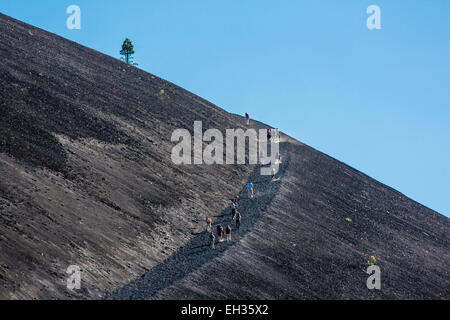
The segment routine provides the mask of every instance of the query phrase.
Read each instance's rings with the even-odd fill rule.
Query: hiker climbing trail
[[[171,285],[175,282],[182,279],[188,275],[214,259],[223,256],[227,249],[237,244],[253,227],[260,218],[266,214],[266,209],[270,204],[279,189],[285,169],[289,164],[289,157],[286,157],[277,174],[281,181],[271,182],[271,176],[265,176],[260,174],[260,166],[256,166],[250,176],[248,181],[252,181],[255,192],[253,198],[249,198],[246,184],[243,186],[239,195],[239,202],[237,211],[241,213],[242,218],[240,227],[238,231],[231,219],[229,206],[226,207],[219,215],[212,219],[212,232],[219,225],[225,226],[230,225],[232,229],[233,236],[231,241],[217,242],[217,232],[215,239],[214,250],[211,247],[210,233],[205,230],[190,240],[187,244],[161,263],[138,278],[134,280],[104,298],[109,299],[150,299],[159,291]],[[280,148],[284,145],[280,143]]]

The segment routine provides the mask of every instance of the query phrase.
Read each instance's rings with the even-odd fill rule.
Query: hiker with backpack
[[[220,225],[218,225],[217,228],[218,241],[221,242],[223,242],[222,235],[223,235],[223,231],[224,231],[222,226]]]
[[[236,219],[236,227],[239,232],[241,221],[241,213],[239,212],[237,212]]]
[[[211,231],[209,236],[210,242],[210,248],[213,249],[215,248],[215,236],[213,232]]]
[[[235,196],[233,202],[236,208],[237,208],[239,199],[239,196]]]
[[[269,142],[271,138],[271,129],[267,129],[267,138]]]
[[[231,229],[230,225],[228,225],[225,231],[227,242],[230,241],[231,241]]]

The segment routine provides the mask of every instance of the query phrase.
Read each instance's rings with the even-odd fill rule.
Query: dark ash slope
[[[266,177],[255,177],[257,196],[255,200],[243,199],[244,222],[242,233],[229,245],[220,244],[214,254],[204,247],[203,221],[206,216],[214,216],[216,221],[228,220],[227,199],[242,191],[245,182],[255,169],[251,166],[174,166],[170,160],[172,130],[179,128],[192,129],[194,120],[202,120],[205,128],[235,128],[243,125],[241,119],[164,80],[102,54],[0,14],[0,298],[101,298],[112,292],[112,298],[160,299],[165,298],[313,298],[450,298],[449,220],[338,161],[287,137],[280,145],[285,160],[278,181],[269,182]],[[367,275],[363,272],[371,255],[375,256],[382,270],[382,291],[369,291],[365,285]],[[65,288],[66,268],[73,264],[82,267],[82,291],[72,292]]]
[[[47,298],[98,297],[144,272],[164,259],[199,231],[206,216],[219,214],[230,198],[238,193],[253,168],[244,166],[174,166],[170,159],[172,131],[178,128],[186,128],[192,131],[194,120],[202,120],[205,128],[213,127],[221,129],[239,127],[243,122],[204,100],[166,81],[112,58],[0,14],[0,298]],[[68,292],[65,286],[66,268],[72,264],[81,266],[83,273],[83,290],[78,293]]]
[[[150,299],[329,299],[450,299],[449,244],[450,220],[424,207],[392,189],[343,164],[305,145],[285,142],[281,144],[282,153],[288,158],[284,163],[277,192],[262,217],[237,245],[226,251],[222,256],[209,261],[200,268],[166,288],[146,297]],[[366,288],[368,259],[373,255],[377,260],[377,264],[381,269],[382,290],[371,291]],[[260,216],[258,205],[260,199],[269,196],[261,192],[245,211],[251,216]]]

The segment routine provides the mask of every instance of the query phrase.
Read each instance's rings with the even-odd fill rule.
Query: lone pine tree
[[[122,59],[124,61],[128,64],[135,65],[137,65],[137,63],[134,63],[133,60],[133,56],[135,52],[134,50],[134,46],[131,40],[127,38],[126,38],[123,43],[122,45],[122,49],[119,53],[123,56]]]

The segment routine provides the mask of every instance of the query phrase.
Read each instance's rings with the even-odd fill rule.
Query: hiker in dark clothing
[[[217,228],[218,241],[221,242],[224,240],[222,238],[223,232],[224,231],[222,226],[220,225],[218,225]]]
[[[269,129],[267,129],[267,138],[269,142],[271,138],[271,130]]]
[[[236,219],[236,227],[239,232],[241,221],[241,216],[240,212],[237,212]]]
[[[228,225],[225,231],[227,241],[231,241],[231,229],[230,225]]]
[[[246,124],[249,125],[250,117],[249,119],[249,115],[246,111],[245,116],[246,120]]]
[[[236,207],[233,207],[231,211],[232,215],[232,221],[234,221],[237,211]]]
[[[213,232],[211,230],[210,236],[209,234],[210,244],[210,248],[213,249],[216,247],[214,246],[215,240],[215,236]]]

